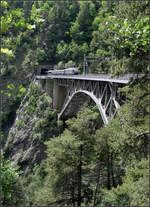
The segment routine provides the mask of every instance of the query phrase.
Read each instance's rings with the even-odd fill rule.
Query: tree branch
[[[148,134],[150,133],[150,131],[146,131],[148,132],[144,132],[140,134],[139,134],[133,138],[135,138],[135,139]]]

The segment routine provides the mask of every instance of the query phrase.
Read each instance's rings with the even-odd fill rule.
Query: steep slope
[[[45,93],[38,84],[31,84],[28,92],[21,104],[17,112],[17,116],[13,126],[12,127],[9,132],[7,142],[4,149],[5,153],[5,157],[21,167],[22,170],[32,169],[36,164],[46,157],[45,151],[45,147],[43,142],[56,135],[58,135],[59,131],[59,127],[57,125],[57,116],[56,112],[51,109],[51,98],[45,94]]]

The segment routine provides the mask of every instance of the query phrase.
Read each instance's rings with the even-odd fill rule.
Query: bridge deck
[[[97,81],[110,82],[122,83],[126,84],[132,79],[134,79],[138,76],[135,74],[126,74],[126,75],[115,78],[108,76],[110,75],[104,74],[99,74],[95,75],[93,74],[89,74],[87,75],[46,75],[36,76],[37,79],[68,79],[85,80]]]

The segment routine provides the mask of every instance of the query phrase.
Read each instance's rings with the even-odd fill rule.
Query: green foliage
[[[80,2],[79,5],[80,5],[80,9],[78,14],[76,18],[76,20],[73,24],[70,31],[71,31],[71,35],[73,40],[78,44],[81,45],[86,42],[87,44],[89,43],[91,39],[92,23],[93,19],[96,15],[95,7],[94,3],[90,2]]]
[[[23,47],[24,44],[26,44],[24,37],[24,33],[26,33],[26,32],[30,34],[34,31],[34,25],[32,25],[24,19],[23,8],[15,8],[12,6],[7,2],[7,4],[4,0],[2,4],[3,6],[3,10],[1,20],[1,33],[3,38],[3,42],[1,50],[2,54],[2,65],[3,70],[1,70],[1,74],[6,76],[8,68],[12,65],[17,63],[16,62],[15,63],[18,53],[20,58],[20,53],[19,53]],[[20,67],[16,69],[19,69],[20,71]],[[23,52],[25,51],[24,49]]]
[[[11,56],[11,60],[15,59],[18,54],[26,52],[31,49],[35,51],[34,55],[29,56],[24,62],[22,67],[27,69],[43,62],[49,63],[52,65],[62,62],[65,64],[71,60],[82,70],[84,55],[98,56],[100,59],[99,63],[92,67],[90,65],[92,72],[108,72],[117,75],[127,72],[148,72],[148,59],[149,32],[148,2],[145,1],[140,4],[139,2],[131,3],[133,2],[100,2],[67,2],[63,3],[51,2],[31,2],[30,5],[13,3],[12,6],[3,1],[2,5],[4,11],[1,20],[2,31],[4,35],[8,30],[10,34],[3,37],[4,44],[3,48],[4,60],[2,68],[7,68],[6,66],[11,61],[4,55]]]
[[[103,2],[102,7],[99,11],[99,13],[93,22],[93,25],[95,29],[91,43],[92,54],[98,55],[101,59],[99,65],[99,70],[117,75],[119,75],[123,73],[134,72],[138,73],[143,72],[145,73],[148,69],[148,59],[149,31],[148,3],[149,2],[145,1],[140,4],[140,2],[126,2],[112,3],[111,7],[105,2]]]
[[[18,88],[14,86],[16,85],[13,84],[9,84],[8,87],[9,91],[4,93],[11,99],[11,106],[14,107],[12,106],[17,107],[19,105],[23,97],[24,97],[26,93],[26,89],[27,88],[23,87],[22,83],[21,86],[20,84]]]
[[[35,165],[33,169],[33,172],[28,173],[27,171],[24,176],[25,177],[20,178],[20,182],[23,187],[24,185],[24,191],[26,194],[27,199],[28,197],[28,204],[26,201],[26,204],[32,205],[33,201],[36,199],[38,200],[35,195],[36,195],[40,188],[41,188],[43,181],[39,173],[39,169],[40,169],[38,165]],[[35,189],[39,189],[37,190],[35,192]]]
[[[101,184],[102,188],[98,194],[100,199],[97,200],[97,205],[123,206],[124,205],[147,205],[148,201],[148,187],[146,179],[147,179],[148,159],[147,161],[148,153],[148,136],[145,132],[149,131],[148,126],[148,116],[149,112],[148,105],[148,87],[147,83],[142,83],[142,86],[140,83],[131,87],[128,86],[120,90],[126,92],[126,95],[129,99],[125,105],[121,107],[118,112],[118,116],[113,120],[106,126],[98,130],[97,131],[95,137],[97,145],[95,146],[97,154],[97,158],[100,164],[106,161],[108,165],[106,171],[109,175],[110,182],[109,183],[110,188],[108,189],[108,184],[104,175],[103,180]],[[111,154],[111,159],[109,158]],[[105,171],[103,169],[103,174]],[[105,181],[107,184],[106,186]]]
[[[93,113],[93,111],[89,109],[82,109],[78,114],[77,118],[70,119],[66,121],[68,128],[59,137],[52,139],[46,143],[47,147],[47,153],[48,157],[46,161],[47,166],[46,170],[48,174],[46,180],[49,185],[51,190],[52,196],[56,198],[56,203],[65,204],[74,204],[79,202],[80,182],[80,176],[82,177],[81,188],[81,201],[80,202],[88,204],[91,202],[92,196],[92,188],[87,178],[91,171],[90,167],[92,163],[94,156],[94,147],[95,141],[92,135],[96,126],[96,120],[98,116],[97,112]],[[81,175],[78,174],[81,167]]]
[[[40,132],[41,132],[41,136],[43,140],[44,141],[48,139],[50,137],[56,136],[59,132],[59,129],[61,132],[61,124],[58,128],[57,123],[57,116],[56,112],[51,110],[49,106],[47,106],[44,112],[43,117],[38,120],[35,125],[35,132],[39,133]]]
[[[8,7],[8,3],[7,2],[3,0],[2,2],[1,0],[1,5],[3,8],[7,8]]]
[[[27,23],[26,22],[24,17],[23,16],[22,9],[18,8],[17,9],[9,11],[9,13],[6,9],[5,14],[1,19],[2,20],[1,29],[1,34],[6,34],[6,33],[9,29],[11,30],[14,26],[14,28],[17,32],[18,30],[23,31],[25,29],[30,28],[30,25]]]
[[[69,188],[69,183],[71,184],[71,180],[73,179],[72,183],[73,181],[74,183],[75,176],[77,173],[75,167],[76,166],[77,166],[79,161],[77,155],[78,157],[79,151],[79,147],[81,143],[77,141],[73,135],[68,130],[64,132],[62,136],[54,139],[47,143],[48,147],[48,151],[47,151],[49,158],[47,161],[47,166],[49,166],[48,173],[49,174],[48,179],[48,183],[49,181],[53,190],[53,196],[57,196],[59,199],[59,194],[61,194],[63,190],[67,197],[67,195],[69,193],[65,193],[65,192],[71,191],[71,186]],[[69,180],[67,182],[67,178],[68,176]]]
[[[61,124],[60,124],[58,128],[57,118],[57,114],[56,111],[52,110],[51,107],[51,98],[45,94],[40,85],[37,85],[31,84],[29,90],[28,95],[27,93],[26,100],[25,115],[23,116],[19,114],[19,119],[16,124],[17,129],[20,130],[21,128],[25,128],[28,126],[28,122],[33,122],[31,118],[35,117],[36,121],[32,126],[35,134],[30,133],[29,137],[34,139],[37,135],[37,139],[39,138],[41,142],[47,140],[52,137],[58,135],[62,129]],[[25,106],[21,106],[19,107],[23,107]]]
[[[19,174],[21,174],[21,172],[16,168],[11,166],[9,162],[5,160],[3,156],[2,155],[1,166],[1,177],[2,197],[2,205],[17,205],[22,203],[24,199],[23,196],[23,188],[19,182]]]
[[[1,52],[2,54],[6,54],[8,56],[13,56],[12,50],[9,50],[7,47],[6,49],[2,48],[1,47]]]
[[[115,53],[118,59],[121,53],[123,59],[123,55],[127,58],[129,59],[132,64],[136,61],[137,58],[142,60],[142,65],[138,62],[139,65],[136,64],[132,70],[132,71],[140,73],[141,72],[145,72],[147,69],[145,64],[148,63],[147,60],[146,56],[148,52],[149,48],[149,17],[147,16],[140,16],[135,20],[134,21],[127,18],[121,22],[119,21],[118,16],[109,17],[108,18],[107,26],[109,32],[114,35],[113,46],[113,51],[115,56]],[[126,71],[128,69],[129,71],[129,68],[125,62],[124,66],[122,62],[122,64],[122,70]],[[141,66],[144,64],[144,67]],[[128,68],[126,70],[125,66],[126,67]],[[117,68],[120,70],[121,68]]]
[[[16,111],[18,108],[22,100],[26,93],[26,89],[22,84],[17,87],[16,88],[14,84],[10,84],[6,87],[8,88],[7,92],[1,92],[4,93],[8,96],[8,107],[7,111],[5,111],[1,112],[1,130],[6,136],[9,128],[12,124],[13,123],[16,116]]]
[[[148,177],[148,161],[147,159],[143,159],[139,162],[137,162],[135,161],[133,165],[127,166],[127,169],[126,174],[123,178],[123,184],[118,186],[116,187],[118,188],[112,188],[111,191],[105,190],[103,191],[104,195],[104,198],[101,204],[104,205],[115,206],[113,205],[120,206],[126,206],[124,205],[133,206],[148,206],[149,202],[149,196]]]

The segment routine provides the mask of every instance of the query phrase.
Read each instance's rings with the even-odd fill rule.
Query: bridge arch
[[[88,96],[94,101],[98,108],[101,115],[102,119],[104,123],[104,124],[108,124],[108,120],[109,118],[107,114],[106,113],[106,109],[103,105],[102,103],[102,99],[97,97],[92,91],[83,90],[79,89],[81,90],[74,91],[70,96],[66,97],[66,99],[63,107],[59,115],[59,118],[61,118],[67,109],[69,105],[70,105],[72,100],[73,100],[76,95],[80,94],[84,94]],[[111,102],[114,101],[113,97],[110,97],[110,100]]]

